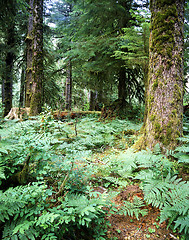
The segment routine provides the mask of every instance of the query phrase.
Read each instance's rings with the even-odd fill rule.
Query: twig
[[[62,193],[64,189],[64,187],[66,183],[73,168],[73,163],[72,161],[72,166],[70,170],[66,175],[61,185],[59,190],[56,194],[56,197],[59,197]]]
[[[138,232],[139,232],[142,227],[142,223],[144,222],[144,219],[141,223],[141,226],[140,227],[137,231],[133,236],[134,238]]]
[[[170,233],[169,235],[174,239],[178,240],[178,238],[174,236],[174,235]]]
[[[168,235],[167,233],[166,235],[163,236],[165,236],[164,240],[166,240]]]

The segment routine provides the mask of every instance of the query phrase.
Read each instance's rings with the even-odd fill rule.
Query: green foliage
[[[54,121],[49,113],[40,115],[37,120],[29,120],[22,122],[8,121],[3,124],[0,133],[2,137],[0,144],[0,176],[1,180],[0,203],[0,220],[3,231],[2,239],[54,239],[60,239],[66,236],[72,239],[87,239],[86,236],[93,236],[93,239],[102,239],[105,235],[106,222],[104,219],[107,213],[105,209],[114,207],[109,199],[118,192],[108,192],[108,190],[123,190],[130,184],[139,184],[144,194],[144,201],[138,197],[125,201],[123,206],[119,206],[119,210],[113,210],[114,213],[138,218],[147,214],[145,203],[161,209],[160,221],[167,221],[186,236],[189,231],[187,222],[189,213],[188,191],[189,187],[188,182],[178,178],[175,166],[179,167],[188,163],[180,160],[180,155],[186,152],[186,157],[188,153],[185,149],[188,143],[187,136],[179,140],[185,140],[184,145],[177,148],[175,152],[169,152],[169,158],[161,154],[159,146],[155,146],[154,150],[135,152],[131,149],[125,150],[128,142],[132,139],[134,141],[136,136],[131,135],[136,133],[141,126],[128,121],[116,119],[112,121],[100,122],[94,117],[79,118],[77,120]],[[18,186],[18,182],[12,181],[23,169],[29,153],[30,159],[28,165],[29,169],[24,185]],[[112,149],[108,155],[104,155],[99,166],[97,156],[110,147]],[[95,192],[92,187],[93,184],[103,186],[104,193]],[[120,151],[118,142],[125,143],[124,151]],[[174,153],[174,161],[171,161],[172,157]],[[75,126],[77,130],[76,136]]]
[[[58,206],[48,207],[56,200],[52,197],[53,191],[43,184],[35,183],[36,184],[21,187],[11,188],[1,194],[0,198],[1,206],[1,221],[5,223],[2,240],[9,239],[30,239],[32,240],[39,236],[43,239],[58,239],[62,237],[70,235],[70,237],[74,239],[74,235],[77,231],[77,229],[83,228],[83,234],[86,234],[87,231],[93,234],[100,236],[103,231],[98,233],[101,226],[100,224],[104,222],[104,217],[105,211],[101,208],[106,205],[107,197],[103,195],[99,199],[94,198],[95,192],[88,194],[90,196],[70,194],[64,198],[60,198]],[[90,225],[92,224],[94,228]]]
[[[176,148],[175,151],[174,158],[175,156],[178,160],[178,163],[180,163],[184,165],[185,165],[185,167],[189,165],[189,123],[185,123],[184,126],[184,130],[186,134],[184,137],[179,138],[180,144],[182,144],[182,145]]]
[[[105,174],[109,172],[112,176],[113,174],[114,183],[117,183],[115,175],[119,179],[125,179],[127,182],[129,178],[131,181],[140,180],[141,184],[140,184],[144,194],[144,199],[146,203],[161,209],[161,213],[160,220],[162,222],[168,219],[169,225],[174,224],[175,229],[177,228],[181,232],[187,235],[189,233],[188,224],[185,220],[189,217],[189,203],[188,199],[189,195],[189,183],[186,181],[182,181],[175,173],[175,163],[160,153],[160,149],[159,146],[155,146],[154,151],[141,151],[136,153],[129,148],[125,153],[119,154],[116,158],[115,155],[110,157],[110,159],[107,159]],[[143,214],[141,209],[135,206],[136,205],[132,202],[127,201],[125,205],[125,214],[134,215],[138,218],[139,213]],[[182,150],[182,146],[175,151],[180,154],[179,150]]]
[[[118,137],[125,130],[130,127],[134,128],[135,124],[117,120],[107,123],[96,122],[94,118],[87,118],[79,119],[77,123],[77,137],[75,134],[75,126],[66,122],[54,121],[49,113],[39,116],[38,120],[28,120],[24,122],[5,122],[0,133],[4,139],[0,143],[0,157],[1,163],[0,170],[2,183],[1,187],[8,189],[1,192],[1,224],[3,227],[3,240],[8,239],[35,239],[40,237],[42,239],[58,239],[68,235],[71,239],[80,238],[84,238],[88,235],[93,236],[96,240],[104,235],[104,229],[102,225],[107,226],[104,222],[105,212],[104,208],[108,203],[106,194],[96,193],[90,190],[88,182],[91,176],[97,170],[91,165],[86,163],[86,158],[89,158],[95,149],[101,149],[110,144],[114,145],[114,143]],[[29,169],[24,186],[9,187],[9,185],[16,186],[18,182],[12,182],[16,175],[21,172],[24,167],[28,153],[30,156],[30,160],[28,164]],[[35,180],[35,183],[28,183]],[[78,234],[78,229],[82,230]],[[41,179],[44,183],[40,183]]]
[[[136,195],[133,200],[133,202],[125,201],[124,202],[124,206],[117,212],[120,214],[124,214],[125,216],[128,215],[132,217],[135,216],[139,221],[139,215],[145,216],[146,214],[147,216],[148,211],[145,209],[140,209],[145,206],[144,201],[138,197]]]

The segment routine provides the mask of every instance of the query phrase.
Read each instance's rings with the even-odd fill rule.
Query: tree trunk
[[[95,110],[96,102],[96,92],[95,92],[91,90],[90,91],[90,104],[89,109],[90,111],[94,111]]]
[[[4,81],[5,77],[5,71],[3,71],[2,74],[2,84],[1,88],[2,94],[2,103],[6,102],[5,101],[5,85],[4,87],[5,79]]]
[[[143,125],[140,131],[143,132],[145,128],[147,118],[148,110],[148,101],[147,97],[148,91],[148,73],[149,59],[148,61],[149,53],[149,27],[146,25],[144,25],[143,28],[143,40],[144,48],[144,52],[147,58],[147,60],[144,60],[142,65],[143,69],[143,79],[145,91],[144,93],[145,103],[145,109],[144,114]],[[148,6],[148,3],[147,4]]]
[[[21,76],[20,91],[20,92],[19,107],[22,108],[24,107],[24,94],[25,90],[24,92],[25,88],[25,67],[23,67],[22,70]]]
[[[67,76],[66,81],[65,96],[65,100],[66,104],[65,109],[67,110],[71,110],[72,94],[72,69],[71,62],[69,59],[67,66]]]
[[[148,64],[150,63],[146,63],[145,65],[144,63],[143,70],[144,77],[143,78],[145,91],[144,93],[145,105],[144,116],[143,121],[143,125],[140,130],[140,131],[142,134],[145,128],[147,119],[148,111],[148,97],[147,99],[148,93]]]
[[[121,67],[119,73],[118,82],[119,80],[118,85],[118,99],[121,100],[125,101],[126,97],[126,72],[124,67]]]
[[[7,46],[8,50],[6,54],[5,62],[5,66],[3,84],[3,98],[4,112],[4,116],[6,116],[8,114],[12,107],[12,94],[13,76],[13,62],[15,58],[15,55],[13,51],[13,48],[15,44],[15,34],[14,23],[12,20],[9,24],[9,27],[7,27],[7,37],[6,35],[7,42]]]
[[[147,95],[148,99],[147,116],[144,137],[144,143],[146,147],[153,148],[158,142],[163,150],[168,149],[173,149],[177,144],[177,138],[182,135],[183,98],[183,36],[184,0],[165,0],[161,1],[157,0],[151,0],[150,8],[151,10],[151,23],[150,46],[149,64],[148,85],[148,91]]]
[[[31,91],[30,114],[31,115],[36,115],[40,113],[42,109],[42,92],[43,72],[43,0],[34,0],[33,3],[33,31],[32,48],[33,52],[32,67],[32,74]]]
[[[34,0],[29,0],[29,14],[28,25],[28,29],[27,36],[25,42],[26,40],[26,79],[25,96],[25,105],[26,107],[30,107],[31,98],[32,94],[32,67],[33,51],[33,47],[32,43],[33,39],[33,5]]]

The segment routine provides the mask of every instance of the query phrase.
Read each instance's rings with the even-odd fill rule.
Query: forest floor
[[[146,209],[148,213],[146,216],[142,216],[138,219],[134,216],[123,215],[117,214],[112,214],[108,215],[107,219],[110,223],[107,233],[107,239],[128,240],[149,240],[147,239],[167,240],[182,239],[181,235],[177,232],[172,230],[165,221],[163,223],[159,223],[160,219],[160,210],[150,205],[146,205],[144,208]],[[117,189],[118,193],[117,196],[112,199],[113,203],[118,206],[123,206],[124,201],[128,201],[132,202],[135,196],[139,197],[143,200],[144,195],[142,190],[140,188],[138,183],[126,186],[121,192]],[[97,154],[95,158],[96,162],[99,166],[103,163],[103,159],[105,155],[107,156],[112,149],[109,149],[101,154]],[[107,189],[102,186],[98,186],[94,190],[101,193],[108,192],[108,187]],[[120,149],[117,150],[120,152]],[[113,190],[116,191],[116,188]]]
[[[0,154],[5,157],[1,162],[14,160],[13,173],[22,160],[24,162],[29,153],[32,157],[28,181],[44,180],[49,191],[59,193],[62,186],[61,198],[65,198],[70,194],[70,199],[66,200],[68,205],[73,212],[68,213],[75,219],[77,215],[90,220],[90,225],[89,229],[79,223],[76,224],[71,222],[65,223],[69,228],[65,235],[60,235],[56,232],[58,238],[53,239],[78,240],[106,239],[113,240],[146,240],[150,239],[171,240],[177,239],[182,240],[189,240],[189,238],[183,236],[173,229],[173,227],[168,227],[168,223],[170,216],[162,218],[162,211],[157,207],[162,207],[162,202],[169,205],[169,201],[165,201],[164,195],[172,193],[171,188],[166,188],[160,183],[170,180],[169,174],[172,169],[174,170],[173,174],[182,174],[178,175],[179,179],[188,180],[188,178],[183,177],[182,169],[178,163],[171,161],[161,154],[161,150],[157,148],[152,151],[147,151],[135,152],[131,147],[137,141],[142,123],[116,119],[111,121],[101,121],[96,117],[86,117],[75,119],[68,118],[62,121],[54,120],[51,115],[47,114],[34,120],[22,121],[15,120],[4,122],[3,128],[0,128]],[[51,194],[48,200],[44,205],[36,216],[36,223],[44,215],[43,207],[47,208],[50,213],[52,210],[52,206],[59,209],[60,200],[57,203],[57,195]],[[180,180],[175,180],[178,187],[187,193],[187,189],[183,187],[188,186],[184,181],[179,186]],[[77,211],[77,205],[72,205],[72,199],[75,195],[80,203]],[[90,211],[86,210],[90,204],[90,199],[95,200],[90,215]],[[86,203],[82,204],[77,196],[83,196],[82,200],[87,199]],[[177,208],[182,206],[174,204],[176,215],[178,215]],[[150,196],[151,191],[155,195],[152,202]],[[180,192],[172,198],[180,199]],[[185,196],[183,193],[183,201],[180,203],[185,206]],[[52,200],[52,204],[49,211],[48,201]],[[81,208],[85,215],[81,215],[79,207]],[[149,186],[150,192],[146,190],[145,186]],[[162,221],[166,219],[168,220],[160,223],[160,215]],[[63,219],[67,217],[67,211],[66,216],[60,215]],[[16,231],[12,236],[18,236]],[[156,189],[157,181],[160,184]],[[135,199],[139,202],[135,205]],[[162,192],[158,191],[161,186]],[[34,209],[38,205],[34,204]],[[149,182],[145,182],[146,178]],[[77,230],[75,226],[79,226]],[[188,225],[183,223],[183,226]]]

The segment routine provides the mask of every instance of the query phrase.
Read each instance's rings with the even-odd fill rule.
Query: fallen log
[[[53,112],[53,115],[55,119],[74,119],[82,116],[93,115],[100,116],[101,114],[101,112],[99,111],[78,111],[80,112],[75,111],[71,112],[61,111],[57,111]]]

